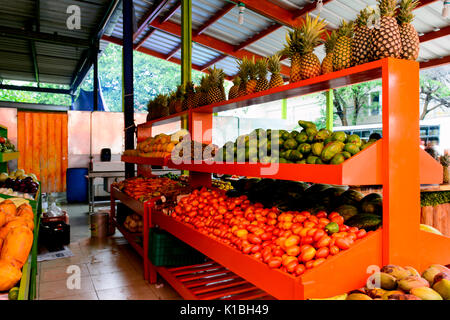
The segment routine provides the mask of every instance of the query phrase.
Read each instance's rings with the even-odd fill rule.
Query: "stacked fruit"
[[[139,215],[135,213],[134,214],[128,215],[125,220],[124,223],[124,227],[129,231],[133,233],[140,232],[138,233],[142,233],[143,229],[143,224],[142,217]]]
[[[26,199],[35,199],[37,192],[39,188],[39,183],[36,176],[33,174],[26,174],[22,168],[10,173],[11,174],[3,173],[0,174],[0,193],[13,196],[22,197]]]
[[[226,191],[233,190],[233,186],[232,186],[231,182],[227,181],[225,181],[218,179],[213,179],[212,182],[212,186],[221,190]]]
[[[379,272],[372,274],[368,279],[365,287],[340,295],[325,299],[312,299],[315,300],[450,300],[450,272],[449,265],[445,266],[438,264],[433,264],[426,269],[421,275],[416,269],[410,266],[403,267],[395,265],[387,265],[381,268]]]
[[[111,185],[133,198],[139,201],[144,202],[155,197],[163,196],[172,199],[179,195],[188,193],[192,190],[184,184],[167,178],[156,178],[134,177]]]
[[[212,238],[239,250],[267,264],[271,268],[280,269],[293,275],[299,276],[309,269],[316,267],[341,251],[349,249],[354,242],[366,236],[366,230],[344,225],[344,219],[336,211],[329,214],[323,211],[313,215],[308,212],[286,212],[282,213],[276,208],[265,208],[260,203],[252,204],[245,195],[237,198],[228,198],[218,190],[196,190],[188,196],[181,199],[171,215],[175,220],[192,225],[200,232]]]
[[[17,207],[11,200],[7,199],[0,203],[0,292],[11,289],[21,278],[22,274],[21,270],[27,259],[33,243],[34,217],[33,211],[30,205],[25,203]]]
[[[165,157],[170,156],[171,152],[175,147],[182,139],[189,132],[186,130],[181,130],[172,135],[160,134],[154,137],[150,137],[145,140],[138,143],[135,151],[131,150],[124,151],[124,155],[135,155],[145,157]]]
[[[17,151],[16,150],[15,147],[11,142],[10,140],[4,137],[0,137],[0,153],[13,152]]]
[[[212,144],[202,143],[186,139],[177,144],[175,148],[174,153],[179,159],[188,160],[212,160],[215,158],[218,148],[216,145]]]

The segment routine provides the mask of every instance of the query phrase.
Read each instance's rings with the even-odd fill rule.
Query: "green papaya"
[[[378,215],[382,215],[382,197],[380,194],[376,193],[372,193],[367,195],[362,199],[360,203],[361,209],[364,212]]]
[[[292,138],[287,139],[284,143],[284,147],[289,150],[292,150],[297,148],[298,146],[298,144],[296,140]]]
[[[308,138],[308,134],[307,136],[306,132],[302,132],[298,134],[295,138],[298,144],[301,144],[306,142]]]
[[[302,159],[303,158],[303,154],[296,150],[292,150],[289,157],[289,160],[296,161],[298,161]]]
[[[338,165],[344,162],[345,160],[345,158],[343,154],[341,153],[336,154],[332,159],[331,158],[330,164],[337,165]]]
[[[332,137],[332,141],[338,141],[345,142],[347,138],[347,136],[345,132],[341,132],[342,131],[338,132],[335,132],[333,133],[331,139]]]
[[[306,159],[302,159],[302,160],[295,162],[298,164],[306,164]]]
[[[309,128],[313,128],[316,129],[316,125],[312,122],[308,121],[299,120],[298,123],[301,127],[305,129]]]
[[[288,150],[284,152],[284,157],[286,160],[290,160],[291,156],[291,154],[293,150]]]
[[[289,139],[290,137],[290,135],[288,131],[284,130],[280,130],[280,137],[285,140]]]
[[[306,162],[308,164],[315,164],[317,159],[319,158],[316,156],[311,155],[307,157]]]
[[[346,151],[342,151],[341,154],[345,157],[343,158],[348,159],[352,156],[351,153],[350,153]]]
[[[315,141],[320,142],[324,141],[326,139],[331,136],[331,132],[329,130],[325,129],[322,129],[318,131],[314,138]]]
[[[325,146],[331,142],[336,141],[331,137],[329,137],[325,139],[323,143],[324,143],[324,147]]]
[[[307,143],[302,143],[304,144],[299,145],[298,149],[296,149],[304,155],[309,154],[311,151],[311,147],[312,149],[311,145]]]
[[[317,142],[311,145],[311,150],[313,154],[314,155],[320,157],[324,148],[324,144],[321,142]]]
[[[370,143],[370,139],[366,144],[362,145],[360,148],[361,151],[367,148],[373,144],[374,144],[375,141],[371,142]]]
[[[314,140],[315,134],[310,134],[312,135],[308,135],[307,142],[308,143],[312,144],[313,142],[314,144],[315,138]]]
[[[288,163],[288,162],[285,158],[281,158],[280,156],[279,161],[279,163]]]
[[[295,130],[290,133],[290,138],[295,139],[296,137],[299,133],[299,132]]]
[[[344,218],[344,222],[345,222],[354,216],[358,214],[358,210],[357,207],[350,205],[342,205],[338,207],[333,211],[339,212],[340,215]]]
[[[325,162],[330,161],[334,156],[342,151],[345,145],[345,144],[339,141],[334,141],[325,146],[323,150],[321,155],[321,159]]]
[[[309,136],[307,137],[312,136],[313,136],[314,139],[314,137],[317,133],[318,132],[316,128],[315,127],[311,127],[306,129],[306,134]]]
[[[348,152],[352,155],[354,155],[360,152],[360,148],[354,143],[348,143],[344,145],[344,150]]]
[[[362,143],[361,144],[361,139],[358,135],[354,134],[348,136],[346,142],[349,143],[353,143],[357,145],[359,147],[360,147]]]
[[[361,213],[354,216],[346,221],[346,225],[347,225],[351,227],[356,227],[360,229],[364,229],[367,231],[373,231],[379,228],[382,224],[382,218],[379,216],[374,214],[366,213]]]
[[[323,164],[325,163],[321,160],[322,159],[318,157],[316,160],[315,164]]]

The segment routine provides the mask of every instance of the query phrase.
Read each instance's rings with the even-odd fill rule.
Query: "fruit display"
[[[175,220],[191,225],[200,232],[214,239],[239,250],[267,264],[269,268],[276,269],[298,276],[302,274],[307,270],[318,266],[328,258],[348,249],[359,239],[364,238],[367,234],[366,230],[345,225],[343,217],[337,212],[327,213],[323,211],[311,216],[311,212],[304,211],[300,212],[296,211],[281,212],[276,208],[266,208],[260,203],[252,204],[246,195],[231,199],[218,190],[208,190],[204,188],[200,190],[195,190],[188,196],[181,199],[171,215]]]
[[[326,129],[317,130],[315,123],[301,120],[297,122],[303,128],[301,132],[295,131],[289,132],[285,130],[272,130],[256,129],[247,135],[243,135],[238,137],[235,142],[228,142],[221,148],[217,152],[216,161],[233,162],[289,163],[308,164],[330,164],[337,165],[342,163],[349,158],[376,142],[374,139],[367,141],[360,138],[357,134],[348,135],[344,132],[332,132]],[[272,141],[276,141],[275,146]]]
[[[6,291],[15,286],[22,276],[21,270],[27,259],[33,243],[34,215],[32,208],[28,203],[24,203],[17,207],[13,201],[8,199],[0,202],[0,291]]]
[[[329,212],[337,212],[343,217],[344,221],[347,225],[374,231],[382,225],[382,196],[377,193],[372,193],[365,195],[346,186],[335,186],[324,184],[314,184],[310,185],[303,182],[287,181],[268,179],[242,179],[231,182],[235,190],[228,191],[227,196],[234,197],[238,197],[243,195],[247,196],[250,201],[261,203],[266,207],[275,207],[282,211],[307,211],[314,214],[324,211]]]
[[[334,46],[333,53],[333,61],[332,59],[333,66],[333,70],[337,71],[351,67],[352,55],[353,29],[354,27],[353,22],[348,23],[344,20],[343,20],[337,32],[337,38]]]
[[[22,168],[10,173],[11,174],[3,173],[0,174],[0,194],[3,194],[11,196],[20,197],[32,200],[36,198],[36,195],[39,189],[39,183],[36,176],[33,174],[26,174]]]
[[[399,25],[396,19],[397,0],[377,0],[381,18],[378,27],[373,29],[372,36],[372,59],[375,60],[382,59],[387,57],[400,58],[402,53],[402,44]]]
[[[368,27],[369,18],[376,12],[372,8],[368,7],[360,11],[355,21],[354,30],[354,35],[351,48],[352,54],[352,66],[356,66],[371,61],[372,43],[372,30],[374,29]]]
[[[217,179],[212,179],[212,186],[221,190],[226,191],[232,190],[234,189],[230,181],[225,181]]]
[[[16,152],[16,148],[15,147],[11,142],[10,140],[4,137],[0,137],[0,153],[15,152]]]
[[[180,159],[187,160],[213,160],[217,154],[218,146],[211,144],[202,143],[186,139],[177,144],[174,151],[174,155],[178,156],[178,159],[172,157],[172,160],[176,160]]]
[[[162,158],[170,156],[172,151],[175,147],[182,139],[186,135],[190,133],[187,130],[183,129],[171,135],[163,134],[159,134],[154,137],[150,137],[145,140],[138,143],[135,150],[126,150],[122,155],[129,156],[154,157],[162,157]]]
[[[142,233],[143,229],[143,221],[141,216],[137,214],[133,213],[135,214],[128,215],[125,220],[123,226],[129,231],[133,233]]]
[[[414,268],[410,266],[403,267],[395,265],[387,265],[382,267],[379,272],[372,274],[367,280],[366,285],[362,288],[340,295],[325,299],[311,299],[314,300],[450,300],[450,269],[446,266],[438,264],[434,264],[425,269],[421,274]]]
[[[118,182],[112,184],[112,187],[116,188],[136,200],[143,202],[159,196],[163,196],[167,199],[172,199],[181,194],[188,194],[192,189],[184,184],[184,183],[167,178],[158,178],[134,177]]]
[[[281,56],[277,54],[274,55],[268,58],[268,69],[271,74],[271,76],[269,84],[269,89],[282,86],[284,85],[284,81],[283,78],[280,73],[281,71],[281,61],[280,63]]]

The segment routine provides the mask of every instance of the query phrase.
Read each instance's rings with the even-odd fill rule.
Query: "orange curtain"
[[[18,168],[24,169],[26,173],[33,173],[37,176],[41,183],[41,192],[66,192],[66,172],[68,164],[68,120],[67,113],[35,112],[24,112],[18,111],[18,148],[20,152],[20,157],[18,161]]]

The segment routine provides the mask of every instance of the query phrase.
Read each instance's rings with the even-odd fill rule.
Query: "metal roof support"
[[[98,53],[99,49],[98,40],[97,42],[94,49],[93,56],[93,103],[93,111],[98,111],[98,101],[99,89],[98,68]]]
[[[134,32],[133,37],[133,41],[135,41],[140,34],[144,31],[148,24],[152,22],[154,20],[159,16],[161,12],[169,2],[169,0],[160,0],[154,4],[146,13],[139,24],[136,32]]]
[[[191,81],[192,77],[192,0],[182,0],[182,4],[181,9],[182,13],[181,20],[181,50],[182,64],[181,73],[182,84],[186,84],[186,83]]]
[[[283,27],[283,26],[278,24],[274,24],[263,30],[257,34],[251,37],[235,47],[235,50],[238,51],[242,49],[263,38],[269,34]]]
[[[151,28],[138,42],[134,47],[135,51],[136,50],[142,46],[144,42],[148,40],[147,39],[151,37],[151,36],[156,30],[155,28]]]
[[[178,0],[160,19],[160,23],[163,23],[167,21],[174,15],[177,10],[181,8],[181,0]]]
[[[30,41],[30,48],[32,56],[33,67],[35,76],[35,80],[39,88],[40,85],[39,76],[39,69],[37,59],[36,48],[34,40]]]
[[[181,49],[182,45],[180,45],[182,44],[178,45],[170,52],[166,55],[165,60],[169,60]]]
[[[442,1],[440,0],[421,0],[419,4],[416,8],[417,9],[421,7],[425,6],[438,1]]]
[[[450,25],[443,28],[433,31],[426,33],[419,37],[420,42],[423,43],[427,41],[430,41],[439,38],[444,37],[450,34]]]
[[[125,150],[134,149],[135,128],[134,119],[134,98],[133,75],[133,0],[123,0],[123,48],[122,61],[123,71],[122,75],[123,79],[122,84],[122,98],[124,117],[125,145]],[[125,174],[126,178],[133,177],[135,174],[135,165],[130,163],[125,163]]]
[[[442,65],[444,65],[450,63],[450,56],[445,56],[445,57],[434,59],[424,62],[420,62],[420,68],[423,69],[432,67],[436,67]]]
[[[66,89],[46,88],[40,87],[22,86],[8,85],[0,84],[0,89],[9,90],[19,91],[38,92],[46,93],[61,94],[70,94],[70,89]]]
[[[203,71],[207,69],[213,65],[226,58],[228,56],[223,54],[224,55],[220,55],[207,63],[201,67],[202,70],[200,71]]]
[[[194,32],[193,35],[196,36],[202,34],[205,30],[224,16],[235,7],[235,4],[229,3],[227,3],[224,7],[217,12],[207,21]]]

